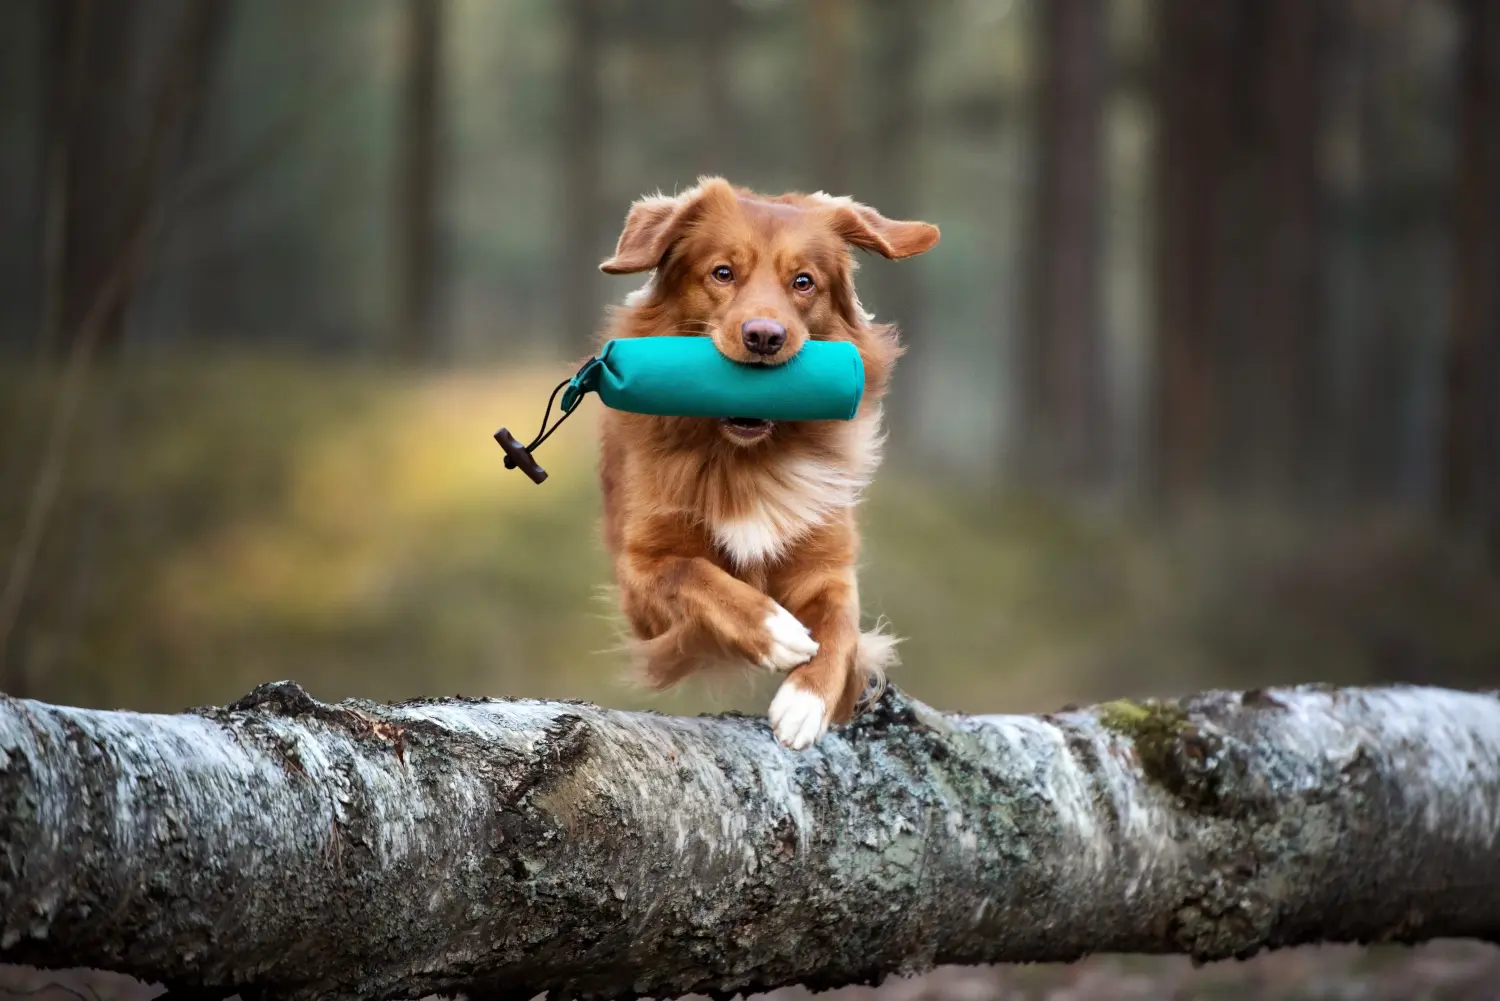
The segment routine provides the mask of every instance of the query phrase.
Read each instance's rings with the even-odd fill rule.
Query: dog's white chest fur
[[[791,535],[783,534],[783,527],[769,513],[758,510],[749,517],[723,521],[714,525],[713,533],[716,544],[738,567],[753,565],[779,556],[790,542],[810,528],[810,524],[804,523],[797,527]]]
[[[736,517],[715,520],[710,526],[715,543],[736,566],[749,566],[776,559],[783,555],[789,546],[826,520],[835,512],[856,503],[869,477],[868,472],[842,469],[820,460],[798,457],[770,467],[760,485],[755,500],[749,511]]]

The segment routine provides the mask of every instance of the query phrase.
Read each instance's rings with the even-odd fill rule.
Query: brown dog
[[[769,710],[777,740],[797,750],[811,746],[832,724],[848,720],[894,659],[894,639],[861,629],[855,565],[860,541],[852,508],[880,461],[881,401],[900,348],[894,327],[873,323],[854,293],[852,246],[897,259],[920,254],[938,243],[939,229],[927,223],[889,220],[869,207],[825,194],[762,196],[711,177],[677,197],[649,196],[632,205],[614,255],[600,266],[608,274],[655,272],[614,315],[605,337],[707,335],[724,356],[741,363],[776,365],[796,355],[809,339],[851,341],[863,356],[866,392],[854,421],[776,423],[745,419],[670,418],[605,411],[600,471],[604,500],[604,534],[625,614],[649,684],[662,689],[705,667],[729,663],[788,673]]]

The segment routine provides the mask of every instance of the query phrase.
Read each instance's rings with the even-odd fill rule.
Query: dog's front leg
[[[807,627],[783,606],[749,584],[735,578],[704,556],[675,554],[644,547],[627,547],[616,564],[624,611],[639,642],[647,682],[661,689],[716,661],[741,660],[771,671],[784,672],[807,662],[820,648]]]
[[[830,724],[849,719],[863,691],[865,680],[857,662],[860,639],[858,592],[852,567],[842,566],[796,576],[785,594],[786,605],[795,617],[808,626],[819,647],[810,661],[790,672],[773,699],[768,716],[779,742],[797,751],[813,745],[827,730]]]

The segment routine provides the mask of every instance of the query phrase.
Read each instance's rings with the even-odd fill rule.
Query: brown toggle
[[[493,436],[505,452],[504,466],[508,469],[519,468],[536,484],[541,484],[548,476],[547,472],[539,466],[527,448],[517,441],[507,429],[503,427],[495,432]]]

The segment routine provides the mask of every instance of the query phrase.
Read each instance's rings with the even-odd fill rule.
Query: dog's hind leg
[[[642,679],[651,689],[664,690],[705,669],[723,664],[729,660],[707,632],[690,623],[678,623],[659,635],[649,639],[631,641],[630,647]]]

